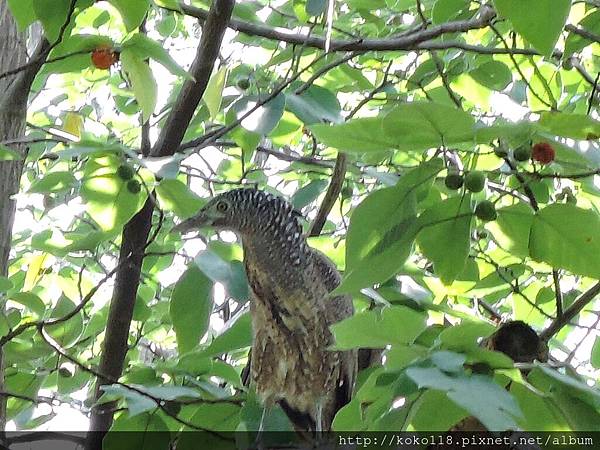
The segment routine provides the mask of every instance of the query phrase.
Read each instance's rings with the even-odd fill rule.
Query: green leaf
[[[184,183],[179,180],[173,179],[163,179],[156,187],[156,192],[159,203],[162,209],[173,212],[180,218],[184,219],[192,216],[197,213],[205,201],[199,197],[187,187]]]
[[[347,236],[346,251],[346,272],[342,282],[335,292],[350,292],[385,281],[400,269],[410,254],[418,228],[416,213],[417,198],[425,196],[443,165],[440,159],[433,159],[406,173],[394,187],[381,189],[370,194],[353,212]]]
[[[422,228],[417,237],[417,242],[426,257],[433,262],[435,274],[441,279],[444,284],[449,284],[463,272],[470,248],[472,216],[469,194],[463,197],[459,196],[446,199],[432,206],[418,218]]]
[[[0,313],[0,336],[6,336],[9,332],[11,328],[7,317],[4,313]]]
[[[501,61],[490,61],[481,65],[469,73],[470,76],[481,85],[493,90],[500,91],[504,90],[512,80],[512,73],[509,67]]]
[[[150,0],[108,0],[119,12],[121,15],[126,28],[128,32],[132,31],[140,26],[145,17],[150,5]]]
[[[366,118],[354,119],[342,124],[332,126],[324,124],[315,124],[308,126],[319,141],[330,147],[336,148],[342,151],[358,153],[385,151],[395,148],[395,142],[383,133],[382,119],[378,117]]]
[[[488,126],[480,126],[479,123],[475,131],[475,141],[479,143],[489,143],[496,139],[503,138],[507,139],[509,143],[514,145],[516,147],[529,141],[534,134],[538,127],[536,123],[523,121],[514,123],[497,120],[494,125]]]
[[[454,18],[468,6],[467,0],[437,0],[434,5],[432,9],[432,22],[435,24],[440,24],[448,21]]]
[[[62,249],[66,253],[84,251],[94,251],[99,245],[101,243],[110,239],[115,236],[116,232],[91,231],[86,233],[69,233],[66,237],[73,242]]]
[[[221,283],[225,286],[228,294],[233,298],[239,301],[247,299],[249,294],[248,284],[243,266],[240,262],[236,261],[228,262],[215,253],[209,250],[206,250],[199,253],[194,260],[195,263],[202,272],[213,281]]]
[[[70,6],[70,0],[33,0],[33,9],[37,18],[42,24],[46,38],[51,42],[56,41],[59,36],[60,29],[66,21]]]
[[[511,393],[518,403],[524,417],[523,421],[518,424],[525,430],[532,430],[550,432],[560,430],[568,429],[568,425],[561,416],[560,412],[550,399],[533,392],[527,387],[518,383],[511,383],[510,388]]]
[[[20,154],[18,152],[14,151],[3,145],[0,145],[0,161],[21,160],[22,158]]]
[[[164,372],[196,376],[207,374],[213,367],[213,361],[204,355],[202,351],[195,350],[182,355],[175,364],[169,364],[167,361],[168,369]],[[194,396],[198,396],[196,392]]]
[[[410,423],[416,431],[432,431],[447,430],[464,418],[469,415],[465,411],[448,398],[446,392],[435,390],[426,390],[414,404],[415,412]],[[443,410],[443,414],[439,413]]]
[[[171,438],[169,428],[160,415],[152,412],[138,415],[130,417],[126,414],[119,415],[113,423],[111,428],[104,438],[102,446],[103,450],[123,450],[127,449],[150,450],[163,450],[170,447]]]
[[[319,86],[313,85],[299,95],[294,93],[286,94],[286,109],[291,112],[306,125],[326,122],[333,123],[339,123],[343,122],[340,105],[335,94],[329,90]]]
[[[386,5],[385,0],[348,0],[348,4],[349,4],[351,8],[355,9],[364,10],[368,10],[366,11],[384,8]]]
[[[129,417],[133,417],[157,408],[157,404],[153,399],[138,392],[121,385],[114,384],[102,386],[105,395],[104,400],[121,398],[125,399],[129,413]],[[137,388],[155,398],[167,401],[183,398],[191,399],[200,397],[200,394],[195,390],[191,388],[182,386],[141,386]]]
[[[565,42],[565,49],[563,59],[569,58],[574,53],[578,52],[594,42],[574,32],[570,32]],[[578,23],[577,27],[596,34],[600,34],[600,11],[596,10],[589,14]]]
[[[569,392],[559,388],[552,392],[552,400],[562,414],[562,416],[568,423],[568,429],[575,431],[596,432],[600,431],[600,414],[597,408],[594,408],[580,398],[569,395]]]
[[[239,423],[240,406],[226,402],[211,404],[206,403],[192,406],[195,412],[190,411],[192,416],[190,422],[198,426],[205,428],[223,431],[235,431]],[[183,450],[194,450],[198,448],[198,439],[195,433],[186,433],[186,431],[195,431],[190,427],[185,427],[180,439],[178,441],[178,448],[181,443]],[[221,441],[219,446],[219,441],[224,436],[215,435],[213,437],[210,433],[206,433],[208,439],[202,441],[202,447],[218,450],[227,450],[231,448],[232,441]]]
[[[36,20],[35,12],[33,6],[33,0],[8,0],[8,5],[11,12],[17,24],[19,31],[23,31],[31,24]]]
[[[315,200],[323,190],[327,187],[328,183],[327,180],[314,180],[304,186],[294,193],[291,199],[291,202],[294,207],[299,210],[303,208]]]
[[[247,117],[242,120],[241,124],[244,129],[258,134],[267,135],[276,127],[283,114],[285,103],[285,96],[281,94],[265,104],[260,106]],[[260,98],[256,96],[245,96],[234,103],[231,107],[236,119],[243,117],[252,110],[259,102]]]
[[[72,393],[78,391],[83,388],[86,384],[92,380],[91,374],[79,368],[76,368],[72,376],[66,377],[58,374],[57,379],[57,388],[58,392],[64,395]]]
[[[534,46],[543,56],[550,56],[561,33],[568,17],[571,5],[571,0],[494,0],[499,15],[510,20],[513,25],[515,30]]]
[[[564,137],[581,140],[588,139],[596,139],[600,138],[600,122],[595,120],[584,114],[570,114],[555,112],[542,112],[539,124],[545,128],[554,135]]]
[[[344,406],[337,412],[332,425],[332,430],[338,432],[351,430],[356,432],[361,430],[362,426],[362,418],[361,403],[359,399],[355,397],[349,403]]]
[[[432,362],[436,366],[441,370],[445,372],[462,372],[464,364],[466,360],[466,356],[464,354],[448,351],[437,351],[432,353],[430,357]]]
[[[426,86],[438,77],[439,74],[434,60],[430,58],[421,63],[407,80],[407,88],[411,90]]]
[[[47,174],[41,179],[34,181],[28,191],[30,193],[58,193],[66,191],[73,187],[77,180],[71,172],[63,171],[51,172]]]
[[[369,310],[359,313],[332,325],[331,329],[335,337],[334,348],[342,350],[357,348],[375,348],[384,347],[389,344],[411,344],[426,327],[425,314],[403,306],[391,306],[380,311]]]
[[[593,345],[591,353],[590,360],[591,365],[597,369],[600,369],[600,336],[597,336]]]
[[[494,326],[486,322],[476,322],[463,320],[463,322],[457,325],[444,329],[440,334],[438,338],[440,344],[442,348],[458,351],[464,351],[473,348],[478,347],[478,338],[490,336],[495,330]]]
[[[521,203],[501,208],[497,210],[498,216],[496,220],[487,224],[486,227],[492,231],[494,237],[503,249],[517,256],[524,257],[529,256],[529,241],[531,228],[534,217],[534,213],[528,205]]]
[[[110,156],[92,159],[86,164],[80,193],[86,204],[86,210],[103,231],[110,231],[117,230],[130,220],[129,219],[141,209],[147,197],[147,190],[142,186],[140,192],[132,193],[127,187],[127,183],[116,174],[120,161],[117,157]],[[151,183],[151,179],[144,179],[147,184]],[[141,176],[149,178],[148,173]]]
[[[241,316],[228,328],[214,339],[202,352],[204,356],[216,356],[224,353],[228,353],[234,350],[245,348],[250,346],[252,342],[252,334],[251,317],[249,313],[246,313]]]
[[[414,102],[400,105],[389,112],[383,120],[383,130],[387,139],[395,143],[395,147],[408,150],[417,150],[465,142],[471,142],[474,138],[474,129],[475,121],[471,115],[457,108],[441,104],[429,102]]]
[[[143,34],[139,33],[134,35],[122,44],[122,51],[127,49],[128,53],[135,54],[137,60],[145,60],[146,58],[150,58],[161,64],[173,74],[188,79],[192,79],[191,75],[185,70],[174,60],[163,46],[158,42],[150,38]],[[128,0],[122,0],[125,2]],[[140,0],[144,1],[148,0]]]
[[[24,306],[34,313],[39,317],[43,317],[46,310],[46,306],[44,302],[40,297],[33,293],[29,292],[19,292],[13,294],[9,296],[9,299]]]
[[[552,266],[565,269],[579,275],[589,276],[596,279],[600,278],[600,225],[600,216],[592,210],[586,210],[570,204],[552,204],[539,211],[533,219],[529,244],[530,255],[534,260],[545,262]]]
[[[44,377],[36,374],[20,370],[6,375],[4,389],[8,392],[14,392],[27,397],[36,397],[44,379]],[[26,409],[31,407],[31,402],[24,400],[8,397],[7,402],[7,418],[10,420]]]
[[[590,387],[583,381],[574,377],[561,373],[557,370],[540,363],[536,363],[537,367],[535,370],[542,371],[543,375],[550,379],[552,384],[559,387],[567,392],[572,396],[581,400],[596,409],[600,408],[600,390]]]
[[[223,89],[226,83],[228,72],[228,68],[224,66],[211,76],[204,93],[203,99],[210,113],[210,119],[215,119],[220,110],[223,94]]]
[[[129,76],[134,94],[141,108],[143,122],[146,123],[154,111],[157,99],[157,83],[148,64],[141,58],[140,58],[132,48],[126,48],[120,53],[120,58],[124,70]]]
[[[186,353],[196,347],[208,328],[210,315],[212,311],[213,302],[211,293],[212,289],[212,281],[194,264],[189,266],[176,284],[171,295],[169,312],[176,335],[178,348],[180,354]]]
[[[83,316],[81,311],[80,311],[68,320],[55,325],[46,326],[46,329],[53,339],[59,343],[63,348],[67,348],[78,339],[83,331]],[[72,312],[76,306],[70,299],[63,295],[59,299],[52,311],[50,317],[52,319],[56,319],[61,318]]]
[[[489,377],[475,374],[470,376],[449,376],[437,368],[410,367],[406,371],[407,375],[419,386],[443,391],[447,393],[448,398],[480,420],[487,429],[498,431],[503,431],[516,428],[515,418],[522,417],[522,413],[512,396]]]
[[[322,14],[325,10],[327,5],[327,0],[307,0],[305,8],[307,14],[311,16],[318,16]]]
[[[3,293],[13,288],[14,284],[9,278],[2,276],[0,276],[0,293]]]

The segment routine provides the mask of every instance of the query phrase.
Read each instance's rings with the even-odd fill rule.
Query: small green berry
[[[564,70],[572,70],[574,66],[572,61],[571,58],[568,58],[564,60],[561,65]]]
[[[522,162],[527,161],[531,158],[531,153],[532,155],[531,148],[528,146],[524,145],[519,147],[514,151],[514,157],[516,161],[518,161]]]
[[[248,78],[239,78],[237,82],[237,87],[242,90],[247,90],[250,86],[250,82]]]
[[[129,192],[133,194],[137,194],[141,191],[141,187],[140,183],[136,180],[129,180],[127,183],[127,188]]]
[[[465,186],[470,192],[477,193],[482,191],[485,187],[486,177],[484,173],[479,171],[470,171],[465,177]]]
[[[457,173],[449,173],[446,177],[444,181],[446,187],[451,190],[457,190],[461,188],[463,184],[463,176]]]
[[[123,164],[119,166],[117,170],[117,174],[122,180],[127,181],[132,179],[135,173],[134,169],[130,166],[126,164]]]
[[[497,213],[494,204],[488,200],[484,200],[477,204],[475,211],[476,217],[483,221],[494,221],[497,217]]]

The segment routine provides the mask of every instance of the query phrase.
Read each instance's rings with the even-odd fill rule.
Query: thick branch
[[[591,302],[600,294],[600,282],[598,282],[585,292],[578,297],[569,308],[566,309],[563,314],[558,317],[540,334],[540,338],[545,341],[547,341],[555,335]]]
[[[494,11],[488,7],[483,7],[477,17],[469,20],[449,22],[417,31],[409,34],[382,39],[331,40],[329,51],[371,51],[394,50],[406,50],[415,48],[418,44],[438,37],[444,34],[462,32],[486,27],[495,16]],[[249,35],[262,37],[292,44],[322,49],[326,48],[326,38],[322,37],[293,33],[287,30],[276,29],[262,24],[250,23],[237,19],[232,19],[229,23],[229,28]],[[185,14],[205,21],[209,13],[201,8],[180,4],[180,8]]]
[[[585,38],[593,42],[600,43],[600,35],[598,35],[587,30],[583,29],[571,24],[567,24],[565,27],[566,30],[573,33]]]
[[[100,365],[96,397],[101,395],[100,387],[108,381],[118,379],[121,375],[127,350],[127,344],[143,259],[143,251],[147,244],[151,227],[154,204],[150,195],[142,210],[136,214],[124,228],[119,262],[130,259],[116,275]],[[178,148],[191,119],[204,93],[220,48],[225,29],[235,4],[235,0],[214,0],[208,14],[196,56],[189,72],[193,79],[185,82],[163,128],[156,144],[151,151],[151,156],[170,156]],[[107,432],[112,422],[111,404],[95,405],[92,414],[89,430]],[[91,433],[87,446],[88,450],[102,449],[102,433]]]
[[[347,154],[340,152],[337,157],[330,184],[324,199],[312,224],[309,234],[309,236],[319,236],[328,216],[343,187],[343,182],[345,177],[347,165]]]
[[[190,73],[194,79],[185,82],[157,141],[151,152],[151,156],[159,157],[172,155],[179,146],[182,140],[188,125],[204,93],[212,72],[213,67],[218,55],[220,47],[235,1],[230,0],[214,1],[203,29],[202,38],[193,63],[190,69]]]

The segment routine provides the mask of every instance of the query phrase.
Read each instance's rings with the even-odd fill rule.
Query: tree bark
[[[110,306],[99,371],[105,378],[118,379],[122,374],[126,353],[130,326],[141,273],[144,249],[150,232],[154,206],[150,198],[143,207],[124,228],[119,263],[123,267],[116,274],[114,291]],[[213,67],[218,56],[222,40],[236,0],[214,0],[203,28],[202,36],[190,73],[194,79],[185,82],[158,139],[156,144],[150,152],[151,156],[168,156],[173,154],[178,148],[189,123],[206,89]],[[89,434],[86,448],[90,450],[101,450],[103,437],[113,422],[112,404],[95,405],[92,411]],[[96,399],[100,398],[105,380],[97,379]]]
[[[23,165],[23,161],[0,161],[0,276],[7,276],[15,210],[15,203],[12,197],[19,190],[19,182]],[[26,35],[19,32],[10,12],[6,1],[1,1],[0,6],[0,74],[25,63],[27,58]],[[7,93],[7,97],[0,102],[0,142],[20,138],[24,135],[26,114],[27,93],[11,96],[10,88],[18,81],[14,78],[8,77],[0,80],[0,92]],[[6,423],[6,397],[1,397],[0,402],[0,431],[4,431]],[[0,351],[0,391],[4,391],[4,360],[1,348]],[[24,146],[11,147],[24,157],[26,150]]]

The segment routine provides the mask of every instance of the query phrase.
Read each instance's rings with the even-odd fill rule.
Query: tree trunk
[[[0,276],[6,276],[8,272],[8,261],[10,252],[15,209],[15,203],[12,197],[19,190],[19,182],[23,165],[23,161],[0,161]],[[27,61],[26,37],[24,33],[19,33],[6,1],[1,1],[0,6],[0,73],[4,72],[19,66]],[[25,132],[26,104],[27,97],[23,98],[13,98],[0,102],[0,142],[22,138]],[[6,397],[2,396],[0,400],[0,430],[4,431],[6,423]],[[0,80],[0,92],[7,93],[15,78],[8,77]],[[4,391],[4,364],[2,350],[0,348],[0,391]],[[22,155],[26,154],[24,146],[10,146]]]
[[[102,394],[101,387],[112,379],[118,379],[122,374],[127,348],[129,332],[141,271],[144,248],[150,232],[154,207],[153,202],[149,199],[140,212],[133,217],[123,230],[122,246],[119,257],[121,268],[116,274],[115,285],[110,306],[99,371],[106,378],[97,380],[96,399]],[[235,0],[214,0],[212,4],[206,22],[204,23],[202,36],[190,73],[194,79],[185,82],[156,143],[150,154],[154,156],[172,156],[181,143],[182,138],[205,91],[215,62],[219,52],[224,33],[235,4]],[[86,445],[87,450],[101,450],[104,435],[112,424],[113,416],[111,404],[96,405],[92,411],[88,439]]]

